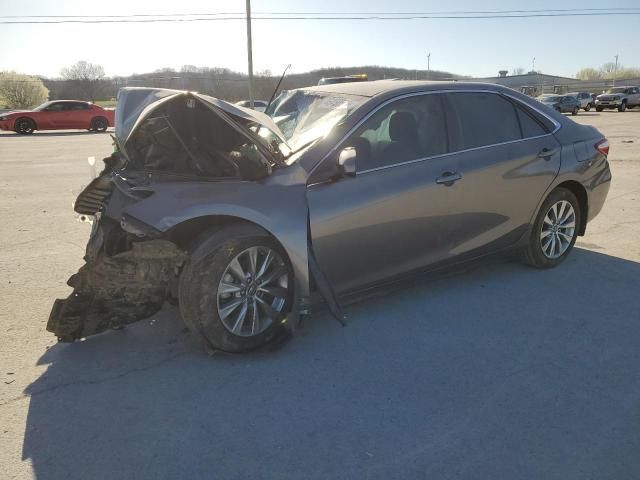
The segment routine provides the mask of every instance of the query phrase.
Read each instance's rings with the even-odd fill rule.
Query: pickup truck
[[[613,87],[603,94],[597,96],[595,101],[596,111],[600,112],[604,109],[618,109],[619,112],[623,112],[628,108],[632,108],[640,105],[640,87],[636,86],[622,86],[618,87]]]

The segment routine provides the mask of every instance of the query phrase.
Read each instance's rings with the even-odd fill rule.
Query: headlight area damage
[[[313,258],[308,235],[308,211],[305,194],[306,174],[296,163],[287,166],[288,145],[275,123],[266,115],[195,93],[158,89],[130,88],[120,90],[116,115],[116,153],[105,159],[105,169],[78,195],[73,210],[94,220],[84,259],[87,263],[67,281],[74,290],[67,299],[56,299],[46,328],[62,341],[72,341],[140,320],[156,313],[167,299],[195,298],[193,293],[206,283],[219,288],[180,308],[187,325],[215,348],[232,351],[248,350],[266,341],[274,328],[297,322],[298,307],[310,299],[310,269],[316,286],[336,315],[342,317],[331,290]],[[180,274],[188,268],[192,283],[185,287],[180,284]],[[192,252],[208,247],[217,241],[196,264]],[[273,253],[286,258],[277,271]],[[235,275],[241,270],[232,257],[237,254],[246,277]],[[270,286],[259,284],[259,274],[272,279]],[[229,238],[232,231],[241,233],[240,238]],[[228,261],[219,268],[228,273],[216,270],[220,261]],[[259,242],[252,248],[250,239]]]

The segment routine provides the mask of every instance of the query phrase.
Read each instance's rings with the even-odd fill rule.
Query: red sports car
[[[14,131],[20,134],[30,134],[35,130],[80,129],[87,129],[91,131],[103,132],[110,126],[114,125],[115,110],[103,108],[90,102],[70,100],[57,100],[46,102],[30,111],[12,111],[0,114],[0,130]]]

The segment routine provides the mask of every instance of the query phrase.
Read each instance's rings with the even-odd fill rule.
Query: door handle
[[[436,184],[442,184],[446,186],[450,186],[454,184],[454,183],[462,178],[461,174],[457,172],[453,172],[447,171],[448,172],[443,172],[442,176],[438,177],[436,180]]]
[[[549,148],[545,147],[537,154],[538,158],[542,158],[546,160],[549,160],[551,156],[555,155],[558,151],[558,148]]]

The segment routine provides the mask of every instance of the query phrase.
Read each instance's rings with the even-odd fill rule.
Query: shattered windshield
[[[284,91],[271,105],[266,113],[271,116],[282,132],[292,150],[295,151],[314,141],[327,135],[331,129],[365,101],[367,97],[352,95],[299,90],[293,91]]]

